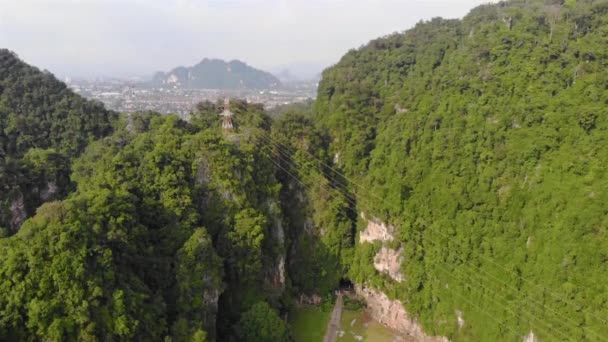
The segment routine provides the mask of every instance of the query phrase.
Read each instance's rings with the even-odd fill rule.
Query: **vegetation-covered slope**
[[[277,237],[281,216],[277,203],[280,184],[275,180],[271,161],[261,157],[253,147],[256,141],[241,134],[238,144],[227,142],[216,128],[207,128],[199,111],[190,125],[174,116],[162,117],[156,114],[135,115],[121,123],[115,135],[90,145],[73,166],[73,177],[78,189],[65,200],[44,204],[14,237],[0,239],[0,339],[90,340],[99,339],[134,340],[161,340],[166,337],[178,341],[198,341],[215,338],[217,317],[218,330],[225,340],[261,333],[256,329],[272,328],[274,342],[279,335],[284,341],[289,335],[275,310],[267,306],[264,300],[276,300],[281,294],[285,281],[276,281],[283,246]],[[240,127],[252,134],[264,129],[264,115],[239,101],[235,107],[240,116]],[[276,320],[264,328],[255,318],[259,311]],[[240,316],[248,310],[254,310],[252,314]]]
[[[111,121],[117,116],[108,111],[99,103],[88,101],[74,93],[50,73],[41,71],[24,63],[13,53],[5,49],[0,49],[0,230],[6,235],[17,230],[25,218],[34,213],[35,208],[45,201],[64,196],[69,189],[69,160],[80,153],[89,142],[112,133]]]
[[[18,212],[20,221],[13,231],[0,237],[0,340],[68,340],[287,341],[291,336],[277,309],[287,311],[292,293],[331,289],[342,273],[337,251],[319,253],[309,264],[304,254],[313,249],[325,250],[316,235],[307,237],[310,249],[297,250],[294,260],[304,260],[299,268],[286,249],[294,249],[303,230],[291,231],[289,222],[300,218],[283,213],[282,196],[289,198],[289,190],[281,190],[283,178],[270,141],[271,121],[261,106],[233,100],[235,132],[221,133],[220,106],[209,102],[199,104],[188,122],[154,113],[139,113],[121,117],[74,94],[51,76],[26,65],[8,51],[2,54],[4,76],[2,86],[2,173],[0,179],[5,188],[3,203],[11,215]],[[334,211],[325,211],[319,202],[316,207],[315,231],[321,224],[329,230]],[[321,269],[328,270],[323,274],[314,274]]]
[[[233,100],[236,132],[221,133],[218,104],[200,103],[189,122],[152,113],[126,115],[109,126],[115,115],[74,95],[56,80],[21,63],[11,54],[3,51],[0,114],[2,150],[3,222],[10,221],[26,188],[38,196],[21,216],[22,220],[44,201],[66,198],[42,205],[13,237],[0,238],[0,340],[45,340],[288,341],[290,337],[282,316],[296,295],[328,294],[344,276],[401,300],[430,334],[446,336],[453,340],[520,340],[531,332],[541,340],[603,340],[607,337],[608,291],[605,281],[608,259],[608,177],[604,167],[608,162],[608,89],[607,58],[608,6],[605,1],[514,0],[476,8],[462,20],[433,19],[404,33],[384,37],[350,53],[324,73],[313,114],[290,111],[273,122],[259,106]],[[395,225],[394,240],[387,246],[403,252],[402,283],[376,270],[373,262],[381,243],[357,243],[357,227],[373,216]],[[55,186],[63,189],[61,195],[44,196]],[[348,180],[333,170],[345,171]]]
[[[608,216],[604,205],[608,199],[608,88],[607,57],[608,5],[605,1],[531,1],[515,0],[476,8],[462,20],[433,19],[406,32],[374,40],[361,49],[350,51],[336,66],[323,72],[314,117],[331,134],[330,150],[345,173],[365,186],[353,189],[358,196],[359,209],[394,224],[405,255],[402,270],[406,280],[399,284],[376,272],[372,264],[375,247],[359,246],[349,275],[357,282],[370,284],[403,301],[410,312],[419,317],[428,331],[461,340],[517,340],[532,331],[543,340],[599,340],[607,336],[608,292],[605,281],[608,268]],[[462,310],[465,323],[460,329],[454,312]]]

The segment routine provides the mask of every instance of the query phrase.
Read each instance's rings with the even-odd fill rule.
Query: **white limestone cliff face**
[[[370,287],[356,285],[355,289],[358,295],[364,298],[367,304],[367,308],[369,313],[373,318],[389,327],[398,331],[406,335],[416,341],[425,342],[448,342],[448,338],[441,336],[430,336],[424,333],[422,327],[415,318],[410,317],[400,301],[389,299],[385,294]]]
[[[404,280],[404,277],[400,270],[403,259],[402,253],[402,249],[397,250],[391,249],[383,245],[379,252],[374,256],[373,264],[376,270],[381,273],[386,273],[395,281],[400,282]],[[394,227],[386,224],[375,218],[369,220],[366,229],[361,232],[359,238],[359,243],[371,243],[376,241],[387,242],[394,240]],[[365,220],[365,214],[361,212],[361,217]]]
[[[373,318],[389,327],[398,331],[407,336],[408,340],[424,342],[447,342],[448,338],[441,336],[430,336],[425,334],[422,327],[417,320],[409,315],[400,301],[396,300],[392,300],[384,293],[368,286],[359,284],[355,286],[356,293],[365,300],[367,305],[367,310]],[[405,276],[401,271],[401,266],[403,262],[403,247],[397,249],[389,248],[388,243],[395,240],[395,228],[383,222],[376,218],[366,219],[365,214],[361,212],[361,218],[368,221],[365,229],[359,234],[359,243],[374,243],[381,242],[382,246],[372,261],[374,267],[378,272],[388,274],[395,282],[401,282],[405,280]],[[458,317],[462,318],[462,314]]]
[[[403,257],[402,255],[403,251],[402,249],[396,250],[385,247],[382,247],[380,251],[376,255],[374,258],[374,265],[375,269],[382,273],[386,273],[394,280],[401,283],[404,279],[404,277],[400,270]]]
[[[394,238],[393,234],[394,232],[394,226],[387,225],[379,220],[374,218],[374,219],[368,221],[368,224],[365,230],[360,233],[359,242],[362,243],[366,242],[383,241],[392,241]],[[363,218],[365,216],[362,214]]]

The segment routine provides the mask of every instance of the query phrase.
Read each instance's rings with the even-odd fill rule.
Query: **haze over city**
[[[159,70],[168,70],[179,65],[194,65],[203,58],[240,59],[253,66],[275,73],[287,69],[299,78],[310,78],[315,76],[325,67],[337,62],[346,51],[391,32],[403,31],[421,20],[439,16],[450,18],[461,17],[476,5],[490,1],[476,0],[381,0],[377,1],[315,0],[212,0],[148,1],[132,0],[122,1],[80,0],[17,1],[1,0],[0,5],[0,45],[14,50],[26,61],[48,70],[61,77],[88,78],[102,76],[125,77],[135,76],[146,77]]]

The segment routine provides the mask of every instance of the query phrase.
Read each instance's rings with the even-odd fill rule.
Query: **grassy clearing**
[[[331,311],[323,311],[320,307],[310,306],[305,306],[293,310],[290,314],[290,325],[296,342],[312,342],[323,341],[324,336],[327,328],[328,321]]]
[[[371,319],[365,311],[361,310],[354,311],[345,309],[342,313],[340,325],[340,330],[344,332],[338,339],[339,342],[358,342],[362,341],[385,342],[389,342],[394,340],[395,334],[392,330],[388,329],[376,321]]]

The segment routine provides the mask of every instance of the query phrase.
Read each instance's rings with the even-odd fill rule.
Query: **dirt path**
[[[342,297],[342,293],[338,293],[337,299],[329,321],[328,326],[324,340],[324,342],[335,342],[337,337],[338,329],[339,329],[342,310],[343,301]]]

